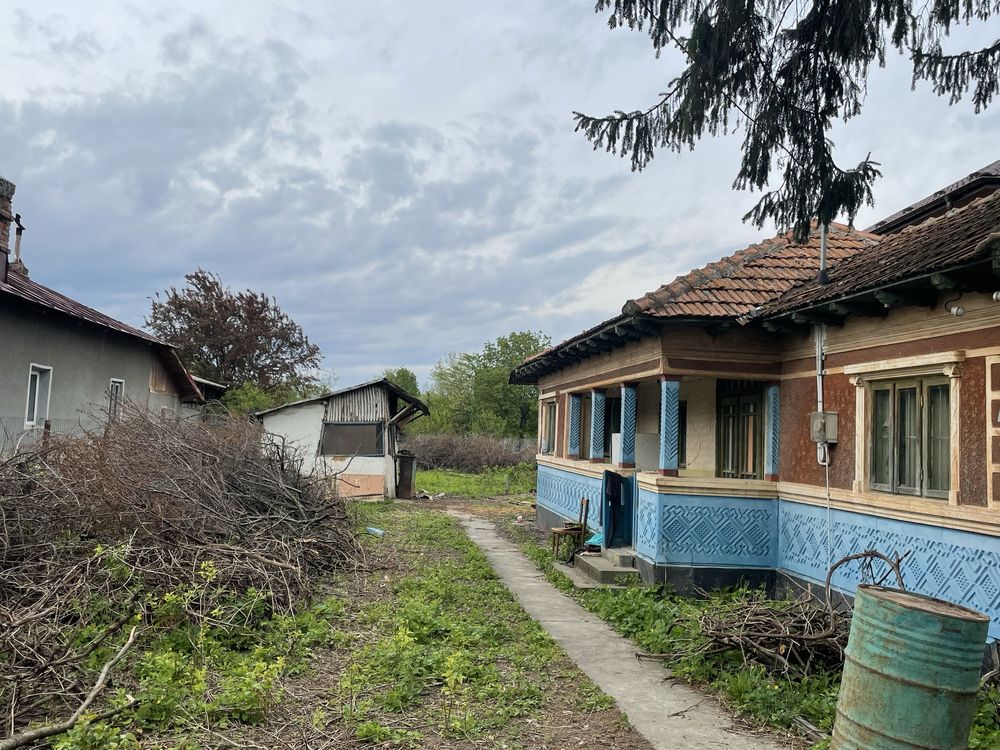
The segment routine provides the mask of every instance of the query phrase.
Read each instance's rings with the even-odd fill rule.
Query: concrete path
[[[734,727],[732,718],[712,698],[682,683],[669,681],[669,672],[659,663],[636,661],[636,646],[617,634],[601,619],[584,609],[545,580],[538,568],[512,544],[498,534],[491,523],[458,511],[449,511],[461,521],[471,539],[481,548],[499,576],[517,598],[524,609],[545,628],[584,672],[605,692],[614,698],[631,723],[654,747],[672,750],[776,750],[785,746],[773,739],[749,734]]]

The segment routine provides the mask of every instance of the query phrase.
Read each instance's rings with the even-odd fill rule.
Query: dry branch
[[[0,462],[0,653],[0,700],[10,741],[32,721],[63,725],[51,717],[72,716],[91,693],[94,652],[116,649],[137,619],[150,631],[187,622],[242,628],[250,615],[232,604],[253,592],[272,613],[289,613],[309,599],[317,575],[364,564],[345,504],[331,492],[331,482],[303,477],[299,458],[251,422],[222,416],[210,422],[164,421],[151,416],[144,408],[126,405],[123,418],[96,431],[72,437],[57,437]],[[147,604],[179,591],[177,622],[156,621]]]

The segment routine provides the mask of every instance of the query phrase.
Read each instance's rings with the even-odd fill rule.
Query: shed
[[[420,416],[429,414],[428,406],[386,379],[379,379],[259,412],[256,415],[267,432],[281,437],[304,456],[303,470],[312,475],[328,476],[335,484],[335,490],[342,496],[366,496],[407,497],[412,493],[413,463],[411,458],[399,450],[399,438],[403,427]]]

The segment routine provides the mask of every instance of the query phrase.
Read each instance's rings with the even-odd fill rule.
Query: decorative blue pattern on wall
[[[605,391],[596,389],[592,393],[590,448],[590,458],[595,459],[603,459],[604,453],[605,433],[604,429],[605,421]]]
[[[663,470],[678,470],[679,434],[679,381],[663,379],[661,383],[661,399],[659,461],[659,468]]]
[[[660,513],[661,501],[664,497],[648,490],[640,488],[636,494],[635,517],[635,548],[637,555],[651,563],[656,563],[660,532]]]
[[[630,384],[622,386],[621,392],[622,396],[621,407],[621,463],[635,465],[635,445],[637,398],[637,386]]]
[[[776,477],[779,473],[780,436],[780,389],[778,385],[772,384],[766,388],[767,402],[767,411],[765,427],[766,431],[766,440],[765,475]]]
[[[992,619],[990,636],[1000,638],[1000,538],[835,510],[831,514],[831,557],[834,561],[850,554],[874,548],[888,555],[910,553],[902,565],[905,585],[908,589],[971,607],[988,614]],[[802,577],[819,582],[824,582],[828,569],[826,509],[782,500],[780,504],[779,567]],[[860,580],[860,567],[842,566],[832,581],[837,588],[853,593]]]
[[[569,410],[568,455],[571,457],[579,457],[580,453],[581,437],[582,405],[582,397],[577,394],[571,394],[569,401],[570,408]]]
[[[590,500],[588,512],[589,527],[595,529],[601,527],[600,512],[600,503],[602,495],[602,480],[541,465],[538,468],[537,493],[536,502],[541,506],[569,520],[575,521],[579,518],[581,498],[586,497]]]
[[[723,566],[774,567],[777,560],[777,504],[774,500],[670,495],[662,495],[660,525],[661,535],[657,563]]]

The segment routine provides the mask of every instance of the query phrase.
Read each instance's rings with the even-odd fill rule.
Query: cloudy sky
[[[617,312],[623,302],[762,235],[739,219],[756,198],[730,190],[739,155],[738,139],[707,140],[692,153],[662,155],[639,176],[574,133],[571,112],[637,108],[650,103],[679,64],[671,55],[655,60],[645,35],[609,30],[589,0],[521,0],[492,4],[465,0],[264,2],[3,2],[0,174],[18,184],[15,205],[26,225],[24,256],[33,278],[133,324],[141,324],[151,296],[199,266],[218,272],[228,285],[271,293],[320,346],[342,385],[375,375],[388,366],[410,365],[422,378],[447,351],[467,351],[511,330],[541,329],[558,341]],[[894,59],[872,79],[865,115],[834,133],[842,164],[856,163],[870,151],[886,171],[876,190],[877,206],[858,217],[861,227],[1000,157],[1000,106],[977,117],[966,103],[950,107],[923,86],[911,92],[906,61]]]

